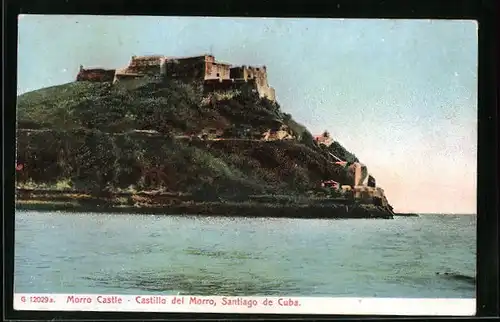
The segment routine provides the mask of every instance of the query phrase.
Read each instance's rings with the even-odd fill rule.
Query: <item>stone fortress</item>
[[[235,66],[225,63],[216,61],[213,55],[205,54],[205,55],[189,57],[172,57],[160,55],[138,56],[132,56],[128,66],[116,69],[105,69],[99,68],[85,69],[82,65],[76,79],[78,81],[88,81],[111,82],[116,83],[148,76],[155,77],[164,77],[171,78],[187,82],[198,81],[202,81],[206,91],[212,91],[234,89],[238,89],[244,86],[249,86],[258,93],[260,97],[265,97],[271,101],[275,101],[275,90],[268,83],[266,66],[257,67],[251,66]]]

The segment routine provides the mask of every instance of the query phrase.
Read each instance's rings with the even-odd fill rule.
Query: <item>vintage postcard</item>
[[[20,15],[19,20],[15,242],[15,310],[30,310],[325,314],[473,315],[476,309],[476,220],[478,27],[475,21],[180,17],[45,15]]]

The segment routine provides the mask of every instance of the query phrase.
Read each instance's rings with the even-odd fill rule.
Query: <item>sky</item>
[[[445,20],[339,19],[174,17],[118,16],[59,16],[23,15],[19,17],[18,64],[18,94],[75,80],[79,66],[114,68],[126,66],[132,55],[163,54],[169,56],[184,56],[211,53],[219,60],[237,65],[266,65],[270,85],[275,88],[277,99],[283,111],[290,114],[314,134],[328,130],[332,136],[367,165],[369,173],[373,175],[396,211],[424,213],[476,213],[477,133],[477,92],[478,28],[476,21]]]

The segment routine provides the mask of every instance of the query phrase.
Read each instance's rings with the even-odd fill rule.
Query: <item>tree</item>
[[[291,115],[287,113],[283,113],[283,120],[285,123],[291,120]]]
[[[310,147],[314,147],[315,146],[314,141],[314,139],[310,132],[306,130],[306,131],[303,132],[301,136],[300,142],[305,145]]]

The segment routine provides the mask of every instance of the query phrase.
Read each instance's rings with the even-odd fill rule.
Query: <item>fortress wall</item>
[[[252,66],[244,68],[246,69],[246,75],[247,79],[254,79],[260,92],[266,92],[269,87],[267,80],[267,72],[265,67],[250,67]]]
[[[255,88],[259,94],[260,97],[267,97],[270,101],[275,101],[275,92],[274,88],[270,87],[268,83],[267,76],[267,69],[265,66],[261,67],[256,67],[243,65],[245,66],[234,67],[230,69],[230,78],[237,80],[241,80],[255,83]]]
[[[223,80],[230,79],[230,65],[218,63],[214,63],[207,61],[206,63],[206,67],[205,80],[214,79],[221,79]]]
[[[77,75],[76,80],[79,81],[84,81],[107,82],[111,82],[114,80],[115,74],[115,70],[95,69],[84,69],[82,68]]]
[[[373,203],[374,199],[378,199],[381,201],[383,205],[386,205],[387,201],[385,197],[385,194],[383,189],[364,186],[355,186],[353,190],[355,198],[368,203]]]
[[[164,60],[164,56],[156,55],[154,56],[140,56],[142,57],[133,56],[131,60],[127,69],[127,72],[132,73],[137,73],[151,75],[155,75],[160,74],[161,70],[161,66]]]
[[[270,100],[274,102],[276,101],[275,89],[273,87],[269,87],[268,94],[267,98]]]
[[[232,67],[228,64],[216,62],[214,56],[210,55],[205,55],[193,57],[177,58],[171,58],[161,55],[152,55],[150,56],[132,56],[128,66],[115,70],[90,70],[86,71],[82,69],[78,75],[76,80],[111,81],[123,81],[131,79],[136,79],[145,76],[157,76],[161,75],[187,82],[196,81],[205,81],[205,91],[216,90],[241,89],[245,87],[258,93],[260,97],[265,97],[272,101],[276,100],[274,88],[270,87],[267,80],[267,70],[265,66],[259,67],[246,66]]]
[[[259,94],[260,97],[265,97],[270,100],[273,101],[275,101],[275,93],[274,88],[270,87],[262,86],[258,86],[257,84],[257,90]]]
[[[274,89],[269,86],[267,76],[267,72],[266,67],[250,67],[248,70],[248,78],[255,79],[256,84],[258,93],[260,97],[265,97],[273,101],[275,100],[275,96]]]
[[[225,80],[217,79],[209,79],[204,81],[204,88],[205,92],[216,91],[229,90],[234,89],[238,89],[239,85],[239,83],[234,81],[231,79],[223,79]]]
[[[353,179],[352,185],[357,186],[363,186],[367,178],[368,174],[366,166],[360,163],[356,162],[355,162],[348,167],[348,171],[351,175]]]
[[[205,78],[207,66],[205,56],[200,56],[198,57],[194,57],[178,59],[168,59],[165,66],[166,72],[167,77],[176,78],[186,81],[200,80],[199,81],[206,79]]]
[[[280,129],[276,131],[272,130],[268,130],[262,134],[264,140],[270,141],[273,140],[281,140],[292,139],[294,138],[292,134],[286,129]]]
[[[241,79],[246,81],[247,80],[247,76],[246,71],[244,66],[240,66],[242,67],[234,67],[230,68],[230,78],[233,79]]]

